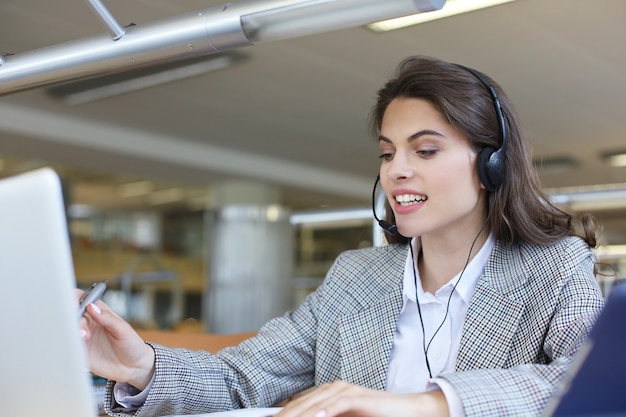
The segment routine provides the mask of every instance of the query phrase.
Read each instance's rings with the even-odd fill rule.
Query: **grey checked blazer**
[[[154,345],[156,356],[155,381],[146,401],[139,410],[121,410],[113,405],[114,411],[134,413],[138,416],[203,413],[243,407],[267,407],[309,387],[340,379],[377,390],[385,389],[386,376],[396,323],[402,306],[402,280],[407,250],[407,246],[391,245],[345,252],[338,257],[320,288],[310,295],[299,308],[267,323],[255,337],[235,347],[225,349],[216,355]],[[547,247],[526,244],[510,245],[497,242],[478,283],[465,320],[455,372],[442,375],[458,392],[467,416],[530,416],[539,414],[571,357],[589,330],[603,306],[603,297],[593,274],[593,254],[582,240],[572,237]],[[110,388],[105,403],[111,404]]]

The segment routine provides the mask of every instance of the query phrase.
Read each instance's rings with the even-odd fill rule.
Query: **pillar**
[[[203,320],[208,332],[219,333],[232,333],[258,330],[268,320],[282,314],[291,307],[294,248],[293,228],[290,223],[290,211],[276,203],[280,196],[277,188],[262,184],[234,181],[226,181],[215,185],[213,192],[214,209],[207,210],[208,257],[210,266],[207,270],[207,283],[203,301]]]

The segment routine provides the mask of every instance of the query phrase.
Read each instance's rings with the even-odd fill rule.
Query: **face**
[[[480,183],[476,169],[476,153],[462,134],[445,121],[437,109],[427,101],[421,99],[397,98],[390,103],[385,112],[382,122],[379,143],[381,150],[380,180],[389,202],[394,212],[399,232],[406,237],[420,236],[424,239],[430,236],[457,239],[464,235],[475,235],[485,221],[484,190]]]

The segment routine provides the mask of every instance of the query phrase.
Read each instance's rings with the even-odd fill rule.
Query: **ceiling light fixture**
[[[443,8],[427,13],[416,14],[408,16],[381,21],[367,25],[366,27],[376,32],[383,32],[395,30],[447,17],[511,2],[516,0],[447,0]]]
[[[535,168],[540,175],[558,174],[571,171],[579,166],[579,162],[569,157],[555,157],[553,158],[540,158],[533,161]]]
[[[616,260],[623,260],[626,256],[626,245],[602,245],[595,249],[594,252],[599,260],[603,261]]]
[[[154,206],[159,205],[178,202],[182,200],[185,196],[185,190],[180,187],[174,187],[166,189],[153,192],[149,197],[150,204]]]
[[[68,106],[75,106],[111,97],[192,77],[227,68],[231,66],[238,58],[231,54],[221,54],[188,61],[178,62],[174,64],[159,66],[131,71],[92,79],[85,82],[78,82],[71,85],[64,85],[53,87],[48,90],[52,95],[60,97]]]
[[[287,39],[367,24],[375,21],[440,9],[446,0],[243,0],[151,23],[126,27],[118,40],[112,41],[110,37],[97,36],[68,42],[10,56],[5,56],[0,66],[0,95],[62,82],[115,73],[132,69],[232,50],[263,42]]]
[[[281,40],[319,33],[321,27],[323,32],[362,25],[377,21],[424,12],[431,13],[435,10],[440,10],[447,0],[323,0],[308,1],[274,2],[276,7],[269,7],[263,10],[241,14],[241,25],[247,38],[253,43]]]
[[[154,183],[150,181],[144,180],[129,183],[121,184],[119,187],[120,194],[122,198],[136,197],[139,196],[146,195],[152,192],[154,188]]]
[[[371,209],[356,208],[352,209],[342,209],[320,210],[295,213],[290,216],[290,224],[298,226],[306,226],[319,227],[323,225],[336,225],[336,223],[342,223],[358,221],[363,221],[372,222],[372,214]]]
[[[605,163],[612,167],[626,167],[626,152],[620,152],[616,153],[612,153],[603,155],[603,159]]]
[[[626,184],[613,184],[609,185],[603,185],[580,187],[575,187],[550,190],[546,190],[550,196],[552,203],[557,205],[566,207],[571,210],[576,212],[580,212],[623,209],[626,205]]]

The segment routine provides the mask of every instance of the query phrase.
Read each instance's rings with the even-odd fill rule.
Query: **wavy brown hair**
[[[510,243],[527,242],[542,245],[551,244],[567,236],[576,235],[584,239],[591,248],[598,246],[594,219],[587,214],[578,219],[553,205],[547,195],[542,189],[532,161],[531,153],[520,125],[518,116],[509,99],[499,85],[486,75],[479,73],[496,91],[504,114],[509,134],[505,157],[505,172],[503,184],[493,193],[487,192],[488,206],[490,213],[488,226],[498,240]],[[390,102],[397,98],[413,98],[427,100],[440,112],[444,119],[466,137],[476,152],[486,147],[500,148],[501,142],[498,120],[492,98],[484,84],[471,72],[459,65],[430,57],[416,56],[403,60],[398,67],[395,74],[378,92],[377,101],[370,114],[370,130],[375,138],[379,137],[383,117]],[[390,243],[406,242],[408,238],[398,235],[386,235]],[[386,202],[387,222],[395,223],[393,212]]]

